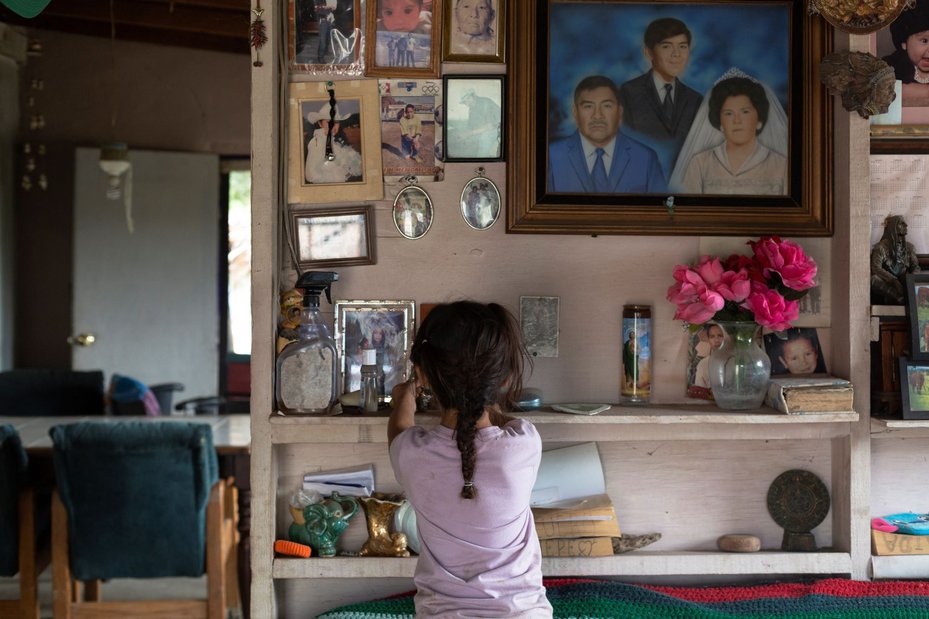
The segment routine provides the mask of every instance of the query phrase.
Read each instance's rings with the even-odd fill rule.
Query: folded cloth
[[[929,514],[920,514],[909,512],[887,515],[882,518],[890,524],[897,527],[897,532],[902,534],[917,535],[929,535]]]

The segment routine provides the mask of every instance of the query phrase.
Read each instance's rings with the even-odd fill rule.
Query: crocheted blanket
[[[613,619],[714,619],[738,617],[778,619],[913,619],[929,617],[929,582],[892,581],[886,582],[865,582],[840,579],[830,579],[809,583],[784,583],[752,586],[700,587],[680,587],[633,585],[610,581],[571,579],[546,579],[547,594],[554,610],[554,618]],[[381,600],[343,606],[320,615],[319,619],[412,619],[414,615],[413,592]]]

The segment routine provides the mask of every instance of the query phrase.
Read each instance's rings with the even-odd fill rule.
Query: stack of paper
[[[325,496],[329,496],[333,491],[345,496],[370,496],[374,490],[374,471],[372,463],[360,467],[304,474],[303,489],[316,491]]]

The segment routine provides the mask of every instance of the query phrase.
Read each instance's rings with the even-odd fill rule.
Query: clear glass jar
[[[748,321],[730,322],[717,322],[724,332],[725,337],[722,345],[710,352],[709,363],[709,384],[716,403],[720,408],[731,410],[743,410],[759,408],[763,403],[766,394],[771,372],[770,360],[763,347],[761,328],[757,323]]]

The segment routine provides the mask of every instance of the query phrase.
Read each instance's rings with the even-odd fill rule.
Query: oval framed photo
[[[434,208],[430,197],[422,188],[411,184],[400,191],[394,200],[392,212],[395,225],[398,231],[404,238],[416,240],[422,237],[430,230],[434,216]]]
[[[491,227],[498,219],[501,208],[501,197],[498,189],[494,182],[483,175],[482,167],[478,172],[478,176],[471,179],[465,184],[460,196],[460,208],[463,219],[470,227],[476,230],[485,230]]]

